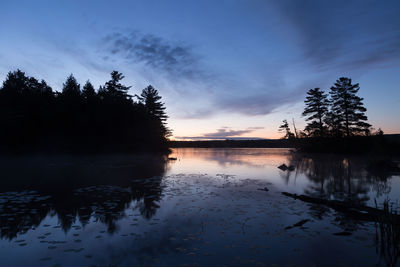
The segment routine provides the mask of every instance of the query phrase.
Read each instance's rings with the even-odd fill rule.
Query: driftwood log
[[[378,221],[384,217],[386,213],[383,210],[366,206],[354,204],[353,203],[335,200],[330,200],[302,195],[293,194],[286,192],[281,193],[286,196],[291,198],[300,200],[308,203],[324,205],[335,210],[343,213],[354,219],[366,221]],[[398,220],[400,219],[400,215],[391,213],[393,214],[390,215]]]

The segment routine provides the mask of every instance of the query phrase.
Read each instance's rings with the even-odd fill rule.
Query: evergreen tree
[[[99,94],[105,99],[109,99],[113,101],[127,100],[131,99],[131,95],[128,94],[128,90],[132,87],[123,85],[119,82],[126,77],[121,73],[117,71],[112,71],[111,74],[111,80],[107,81],[105,85],[105,86],[99,88]]]
[[[289,139],[293,139],[295,136],[291,131],[288,123],[286,119],[284,119],[282,125],[280,125],[279,130],[279,132],[285,132],[285,136],[283,138]]]
[[[18,69],[17,71],[9,72],[7,75],[6,79],[3,83],[2,89],[1,91],[3,96],[6,97],[15,97],[22,94],[22,92],[28,89],[29,83],[29,77],[26,76],[25,73]]]
[[[81,96],[80,84],[76,81],[75,77],[71,74],[63,85],[62,94],[63,96],[68,97],[76,98],[80,96]]]
[[[54,95],[54,94],[51,87],[48,85],[47,84],[44,80],[41,80],[39,87],[39,91],[41,95],[49,97],[53,97]]]
[[[344,133],[343,122],[343,120],[341,116],[331,111],[330,111],[326,113],[325,120],[324,120],[327,127],[329,136],[342,137]]]
[[[51,127],[51,123],[54,112],[48,112],[54,107],[53,103],[54,95],[50,86],[48,86],[44,80],[39,81],[33,77],[30,77],[20,70],[9,72],[0,91],[0,123],[2,130],[0,134],[0,138],[11,146],[28,146],[34,142],[41,142],[41,140],[45,140]]]
[[[45,96],[49,97],[53,96],[53,92],[51,87],[47,85],[47,83],[43,80],[39,81],[33,77],[26,76],[24,72],[18,70],[13,72],[9,72],[5,81],[3,82],[3,86],[1,92],[3,96],[10,97],[22,96],[25,98],[36,96]]]
[[[160,125],[161,135],[165,136],[166,137],[170,135],[171,135],[171,130],[167,128],[166,123],[168,116],[166,115],[165,108],[166,110],[165,105],[164,103],[160,101],[161,97],[158,93],[158,91],[152,86],[150,85],[145,88],[142,91],[140,96],[137,96],[140,102],[146,109],[148,113],[159,121]]]
[[[161,100],[161,96],[159,96],[158,91],[152,86],[150,85],[143,89],[141,94],[138,98],[140,102],[144,105],[148,112],[156,117],[161,121],[164,122],[166,121],[168,117],[165,112],[165,108],[164,103],[159,100]]]
[[[347,136],[363,133],[367,133],[371,125],[367,123],[367,116],[365,115],[366,109],[363,104],[363,98],[356,95],[360,89],[359,84],[353,84],[350,78],[340,77],[331,88],[330,92],[332,104],[331,109],[331,116],[336,125],[335,126],[335,130],[340,131],[343,127],[344,133]]]
[[[96,95],[96,94],[95,90],[93,86],[90,82],[89,80],[88,80],[83,87],[82,94],[82,95],[86,100],[91,99],[93,99]]]
[[[383,130],[381,128],[377,128],[379,129],[373,134],[379,136],[383,136],[384,134]]]
[[[325,135],[324,119],[328,111],[329,103],[328,99],[326,94],[318,88],[313,88],[315,89],[311,89],[307,92],[307,96],[305,102],[306,106],[302,114],[303,116],[307,116],[306,121],[309,121],[305,128],[306,132],[313,136],[319,136],[321,137]]]

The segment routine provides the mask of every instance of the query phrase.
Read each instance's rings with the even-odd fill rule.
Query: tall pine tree
[[[96,94],[95,90],[93,86],[90,82],[89,80],[88,80],[83,87],[82,94],[83,97],[87,100],[93,99],[96,95]]]
[[[309,135],[322,137],[325,135],[325,131],[324,120],[327,113],[328,112],[329,102],[327,98],[327,94],[326,94],[318,88],[313,88],[315,89],[311,89],[307,92],[307,96],[305,102],[306,106],[302,114],[303,116],[307,116],[306,121],[310,121],[306,126],[305,131],[309,133]]]
[[[144,106],[149,114],[155,118],[159,121],[161,125],[161,129],[164,136],[168,136],[171,134],[171,130],[166,127],[166,121],[168,117],[166,114],[165,109],[166,109],[164,103],[160,101],[161,97],[158,93],[158,91],[152,86],[150,85],[145,88],[142,91],[140,96],[137,96],[139,100]]]
[[[130,100],[132,96],[128,94],[128,90],[132,87],[123,85],[120,81],[126,77],[121,73],[117,71],[112,71],[111,74],[111,80],[109,80],[106,84],[99,89],[99,95],[104,99],[110,100],[114,102],[118,102],[124,100]]]
[[[158,91],[152,86],[150,85],[143,89],[141,94],[138,98],[142,104],[146,107],[147,111],[152,115],[156,117],[161,121],[164,122],[166,121],[168,117],[165,112],[165,108],[164,103],[159,100],[161,100],[161,96],[159,96]]]
[[[68,97],[77,98],[81,96],[80,84],[77,81],[73,75],[74,74],[71,74],[63,85],[62,94],[63,96]]]
[[[335,82],[334,86],[331,87],[330,92],[332,104],[331,109],[331,117],[336,119],[337,128],[343,128],[344,132],[346,136],[356,135],[361,133],[365,133],[369,132],[371,125],[367,123],[367,116],[365,115],[366,109],[363,104],[363,98],[356,96],[360,88],[358,83],[352,84],[351,78],[341,77]]]

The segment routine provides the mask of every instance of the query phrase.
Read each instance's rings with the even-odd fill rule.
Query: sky
[[[304,108],[304,99],[308,89],[318,87],[327,91],[339,77],[349,77],[360,86],[359,96],[363,97],[369,121],[375,129],[382,128],[385,133],[400,133],[400,0],[375,1],[367,0],[352,1],[304,0],[201,0],[164,1],[144,0],[82,1],[1,0],[0,15],[0,81],[4,80],[8,72],[19,68],[31,76],[46,80],[53,90],[60,91],[67,76],[72,73],[82,85],[88,79],[97,87],[109,80],[111,71],[118,70],[125,75],[124,84],[132,86],[131,93],[137,94],[150,83],[158,90],[167,108],[168,122],[175,139],[280,138],[278,128],[283,119],[295,122],[297,129],[303,129],[306,123],[301,115]]]

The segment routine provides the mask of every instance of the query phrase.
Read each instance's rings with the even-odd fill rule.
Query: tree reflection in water
[[[285,265],[283,258],[292,258],[301,265],[311,265],[309,255],[320,255],[312,260],[320,265],[331,262],[330,255],[358,266],[365,266],[368,261],[379,262],[373,252],[376,248],[383,264],[398,263],[398,227],[387,219],[380,222],[363,222],[321,205],[307,204],[281,196],[280,191],[288,191],[322,197],[353,201],[374,206],[374,198],[383,195],[377,202],[382,202],[388,191],[394,200],[398,198],[399,187],[394,176],[367,168],[368,159],[358,157],[324,156],[291,154],[288,150],[252,149],[188,149],[176,151],[171,156],[179,159],[166,164],[164,156],[64,156],[28,158],[19,157],[0,159],[2,178],[0,182],[0,228],[4,248],[3,255],[10,263],[17,260],[22,264],[32,260],[52,257],[52,263],[57,264],[60,260],[70,265],[85,261],[89,264],[145,265],[152,258],[168,265],[191,262],[206,265],[211,261],[225,264],[222,258],[235,261],[230,255],[236,255],[246,258]],[[248,248],[267,245],[270,252],[253,254]],[[276,167],[283,163],[296,166],[292,172],[282,171]],[[300,221],[308,221],[305,226],[284,230],[285,226],[294,225]],[[332,235],[339,232],[350,232],[350,236]],[[375,224],[377,231],[376,247],[371,246],[375,240]],[[270,191],[256,190],[267,186]],[[301,255],[296,252],[298,248],[304,249]],[[216,252],[211,256],[200,253]],[[279,175],[286,179],[286,186]],[[14,252],[21,257],[13,257]]]
[[[291,172],[281,172],[283,178],[288,183],[290,179],[296,179],[299,174],[303,175],[312,182],[304,191],[305,194],[316,197],[346,201],[355,205],[368,205],[371,197],[373,197],[377,207],[381,208],[385,211],[385,215],[375,222],[376,236],[375,240],[377,251],[383,261],[381,265],[392,266],[397,266],[400,255],[400,222],[398,218],[398,207],[387,198],[383,203],[377,203],[376,198],[389,195],[391,188],[391,178],[398,173],[391,173],[381,170],[372,169],[369,167],[373,161],[364,157],[354,157],[335,155],[305,155],[293,153],[288,158],[289,164],[295,166],[295,171]],[[360,221],[349,218],[340,213],[335,213],[335,224],[347,232],[352,232],[363,226],[365,222]],[[310,214],[315,218],[322,220],[330,211],[328,207],[317,205],[310,205]]]
[[[352,157],[340,155],[308,155],[293,153],[288,157],[289,164],[295,166],[295,171],[291,172],[284,172],[280,174],[287,182],[291,179],[296,179],[299,174],[303,175],[312,183],[303,191],[307,194],[312,196],[345,201],[351,201],[360,204],[365,204],[371,199],[371,190],[374,194],[374,197],[380,197],[390,192],[391,188],[390,181],[391,175],[383,172],[377,173],[368,172],[368,166],[369,160],[363,157]]]
[[[36,227],[48,216],[56,216],[59,222],[54,228],[61,228],[66,232],[73,227],[79,227],[78,222],[83,226],[87,225],[91,220],[101,222],[105,224],[109,233],[114,233],[116,229],[116,221],[125,216],[125,210],[133,203],[143,217],[149,219],[154,215],[159,207],[157,203],[162,197],[162,179],[167,167],[164,156],[137,155],[133,156],[122,155],[120,156],[79,156],[47,158],[25,158],[17,157],[0,161],[3,174],[0,183],[3,193],[0,193],[0,237],[11,239],[22,233]]]

